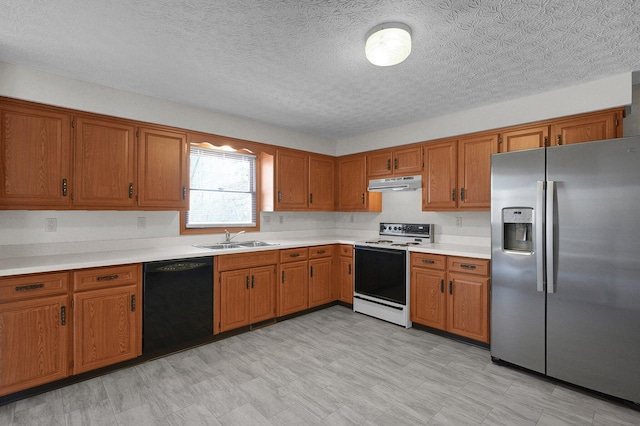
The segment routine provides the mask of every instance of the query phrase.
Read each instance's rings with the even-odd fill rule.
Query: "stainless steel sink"
[[[243,247],[259,247],[270,246],[279,245],[276,243],[270,243],[262,241],[247,241],[245,242],[239,242],[235,243]]]
[[[259,247],[271,246],[278,245],[277,243],[270,243],[262,241],[248,241],[244,242],[221,243],[210,245],[200,245],[196,247],[214,250],[220,250],[240,248]]]

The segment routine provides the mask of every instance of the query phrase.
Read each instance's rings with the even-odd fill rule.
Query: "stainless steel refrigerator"
[[[491,355],[495,361],[505,361],[574,384],[640,404],[640,137],[633,137],[492,155],[491,237],[492,241]]]

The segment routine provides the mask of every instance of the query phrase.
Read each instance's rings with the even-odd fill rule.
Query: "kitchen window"
[[[238,152],[234,150],[214,149],[192,144],[190,151],[190,206],[185,215],[185,225],[187,229],[208,228],[225,228],[256,227],[257,207],[256,168],[256,155]]]

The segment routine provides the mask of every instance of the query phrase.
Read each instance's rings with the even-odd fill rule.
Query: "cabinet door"
[[[319,306],[328,303],[332,301],[332,289],[331,285],[332,281],[333,264],[332,257],[327,257],[323,258],[313,259],[309,260],[309,307]]]
[[[185,134],[151,129],[141,128],[139,135],[138,168],[138,174],[139,196],[138,205],[142,207],[158,207],[178,209],[188,209],[187,196],[188,162],[188,147]]]
[[[354,291],[353,284],[353,264],[352,257],[340,256],[340,288],[339,297],[340,301],[351,304],[353,304],[353,295]]]
[[[621,112],[617,111],[609,111],[598,114],[585,115],[568,120],[564,120],[553,123],[551,128],[552,130],[552,145],[562,145],[600,140],[609,139],[622,136],[621,124]]]
[[[384,150],[386,151],[375,152],[367,155],[367,173],[370,178],[379,178],[387,176],[391,176],[393,173],[393,159],[391,150]]]
[[[276,177],[276,210],[306,210],[308,205],[307,203],[308,187],[308,154],[285,150],[278,150],[276,154],[276,165],[275,169]]]
[[[28,206],[53,207],[69,206],[70,202],[70,179],[71,119],[69,115],[31,108],[11,107],[0,104],[1,127],[0,140],[0,171],[1,169],[0,205],[16,208],[24,208]]]
[[[135,127],[116,121],[97,120],[89,118],[79,117],[76,121],[74,160],[74,206],[91,206],[104,208],[131,207],[136,206],[135,193]]]
[[[250,279],[249,270],[243,269],[244,270],[230,271],[221,273],[221,281],[220,294],[221,302],[220,331],[226,331],[251,324],[250,323]]]
[[[276,269],[275,265],[256,268],[252,268],[250,272],[251,276],[250,318],[250,323],[256,323],[276,317],[276,283],[275,279],[276,273]]]
[[[549,125],[543,125],[529,128],[510,131],[502,133],[499,144],[500,144],[500,152],[510,152],[529,149],[541,148],[549,144]]]
[[[458,140],[458,181],[460,186],[458,208],[480,209],[489,209],[491,200],[491,155],[498,152],[498,134],[490,134]]]
[[[419,268],[412,268],[410,287],[410,321],[442,330],[446,330],[446,305],[445,272]]]
[[[67,377],[68,365],[67,347],[68,348],[69,324],[67,319],[68,296],[61,296],[38,298],[30,300],[0,304],[0,395],[4,395]]]
[[[393,170],[394,174],[401,175],[420,174],[423,169],[423,162],[422,147],[418,146],[402,149],[397,149],[393,151]]]
[[[454,140],[446,142],[426,144],[424,149],[425,161],[425,166],[423,182],[423,211],[442,210],[454,210],[457,206],[457,141]]]
[[[366,165],[367,157],[363,155],[340,157],[337,162],[338,166],[338,192],[337,211],[381,211],[381,193],[369,193],[367,190],[368,180],[367,182]]]
[[[489,278],[480,276],[456,273],[449,273],[447,317],[447,331],[476,340],[489,343],[489,328],[488,321],[489,301],[488,296]]]
[[[282,316],[304,310],[308,308],[308,261],[301,261],[299,262],[293,262],[280,265],[280,283],[278,287],[278,316]]]
[[[138,285],[130,285],[76,293],[73,295],[74,305],[74,374],[77,374],[120,362],[134,358],[140,354],[142,331],[138,329],[141,301],[138,295]]]
[[[333,158],[321,156],[311,155],[309,158],[309,208],[314,210],[331,211],[335,210],[335,199],[334,195],[335,189],[335,184],[334,180],[335,172],[335,162]]]

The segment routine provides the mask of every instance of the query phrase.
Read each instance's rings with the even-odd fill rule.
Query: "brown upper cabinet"
[[[276,211],[293,211],[306,210],[331,211],[335,210],[334,183],[334,175],[335,161],[333,157],[316,154],[311,154],[301,151],[285,149],[277,149],[275,156],[275,178],[274,205]]]
[[[120,208],[128,208],[136,206],[136,170],[135,127],[126,121],[116,120],[97,119],[90,117],[78,116],[75,121],[74,174],[73,205],[81,207]]]
[[[517,128],[501,133],[499,143],[499,152],[510,152],[528,149],[541,148],[549,145],[549,125],[540,125],[522,128]]]
[[[588,114],[583,114],[562,119],[554,120],[551,125],[552,145],[562,145],[622,137],[622,121],[624,109],[620,108]]]
[[[490,176],[491,154],[498,152],[498,133],[483,133],[469,136],[455,140],[449,140],[425,144],[425,169],[423,173],[423,211],[446,210],[481,210],[490,208]]]
[[[138,173],[139,197],[138,204],[142,207],[159,207],[181,209],[188,208],[189,152],[185,134],[176,132],[142,127],[139,132]]]
[[[380,212],[382,209],[381,193],[371,193],[367,191],[368,182],[367,177],[367,156],[363,154],[355,154],[337,158],[337,181],[338,191],[337,210],[344,212],[348,211],[359,212]]]
[[[0,102],[0,157],[1,182],[0,193],[0,206],[11,208],[65,207],[70,205],[71,175],[70,161],[71,157],[71,115],[46,109],[26,107]]]
[[[412,146],[408,147],[400,148],[389,150],[375,151],[367,155],[368,178],[382,178],[397,175],[404,175],[419,174],[423,171],[422,152],[422,146]]]

